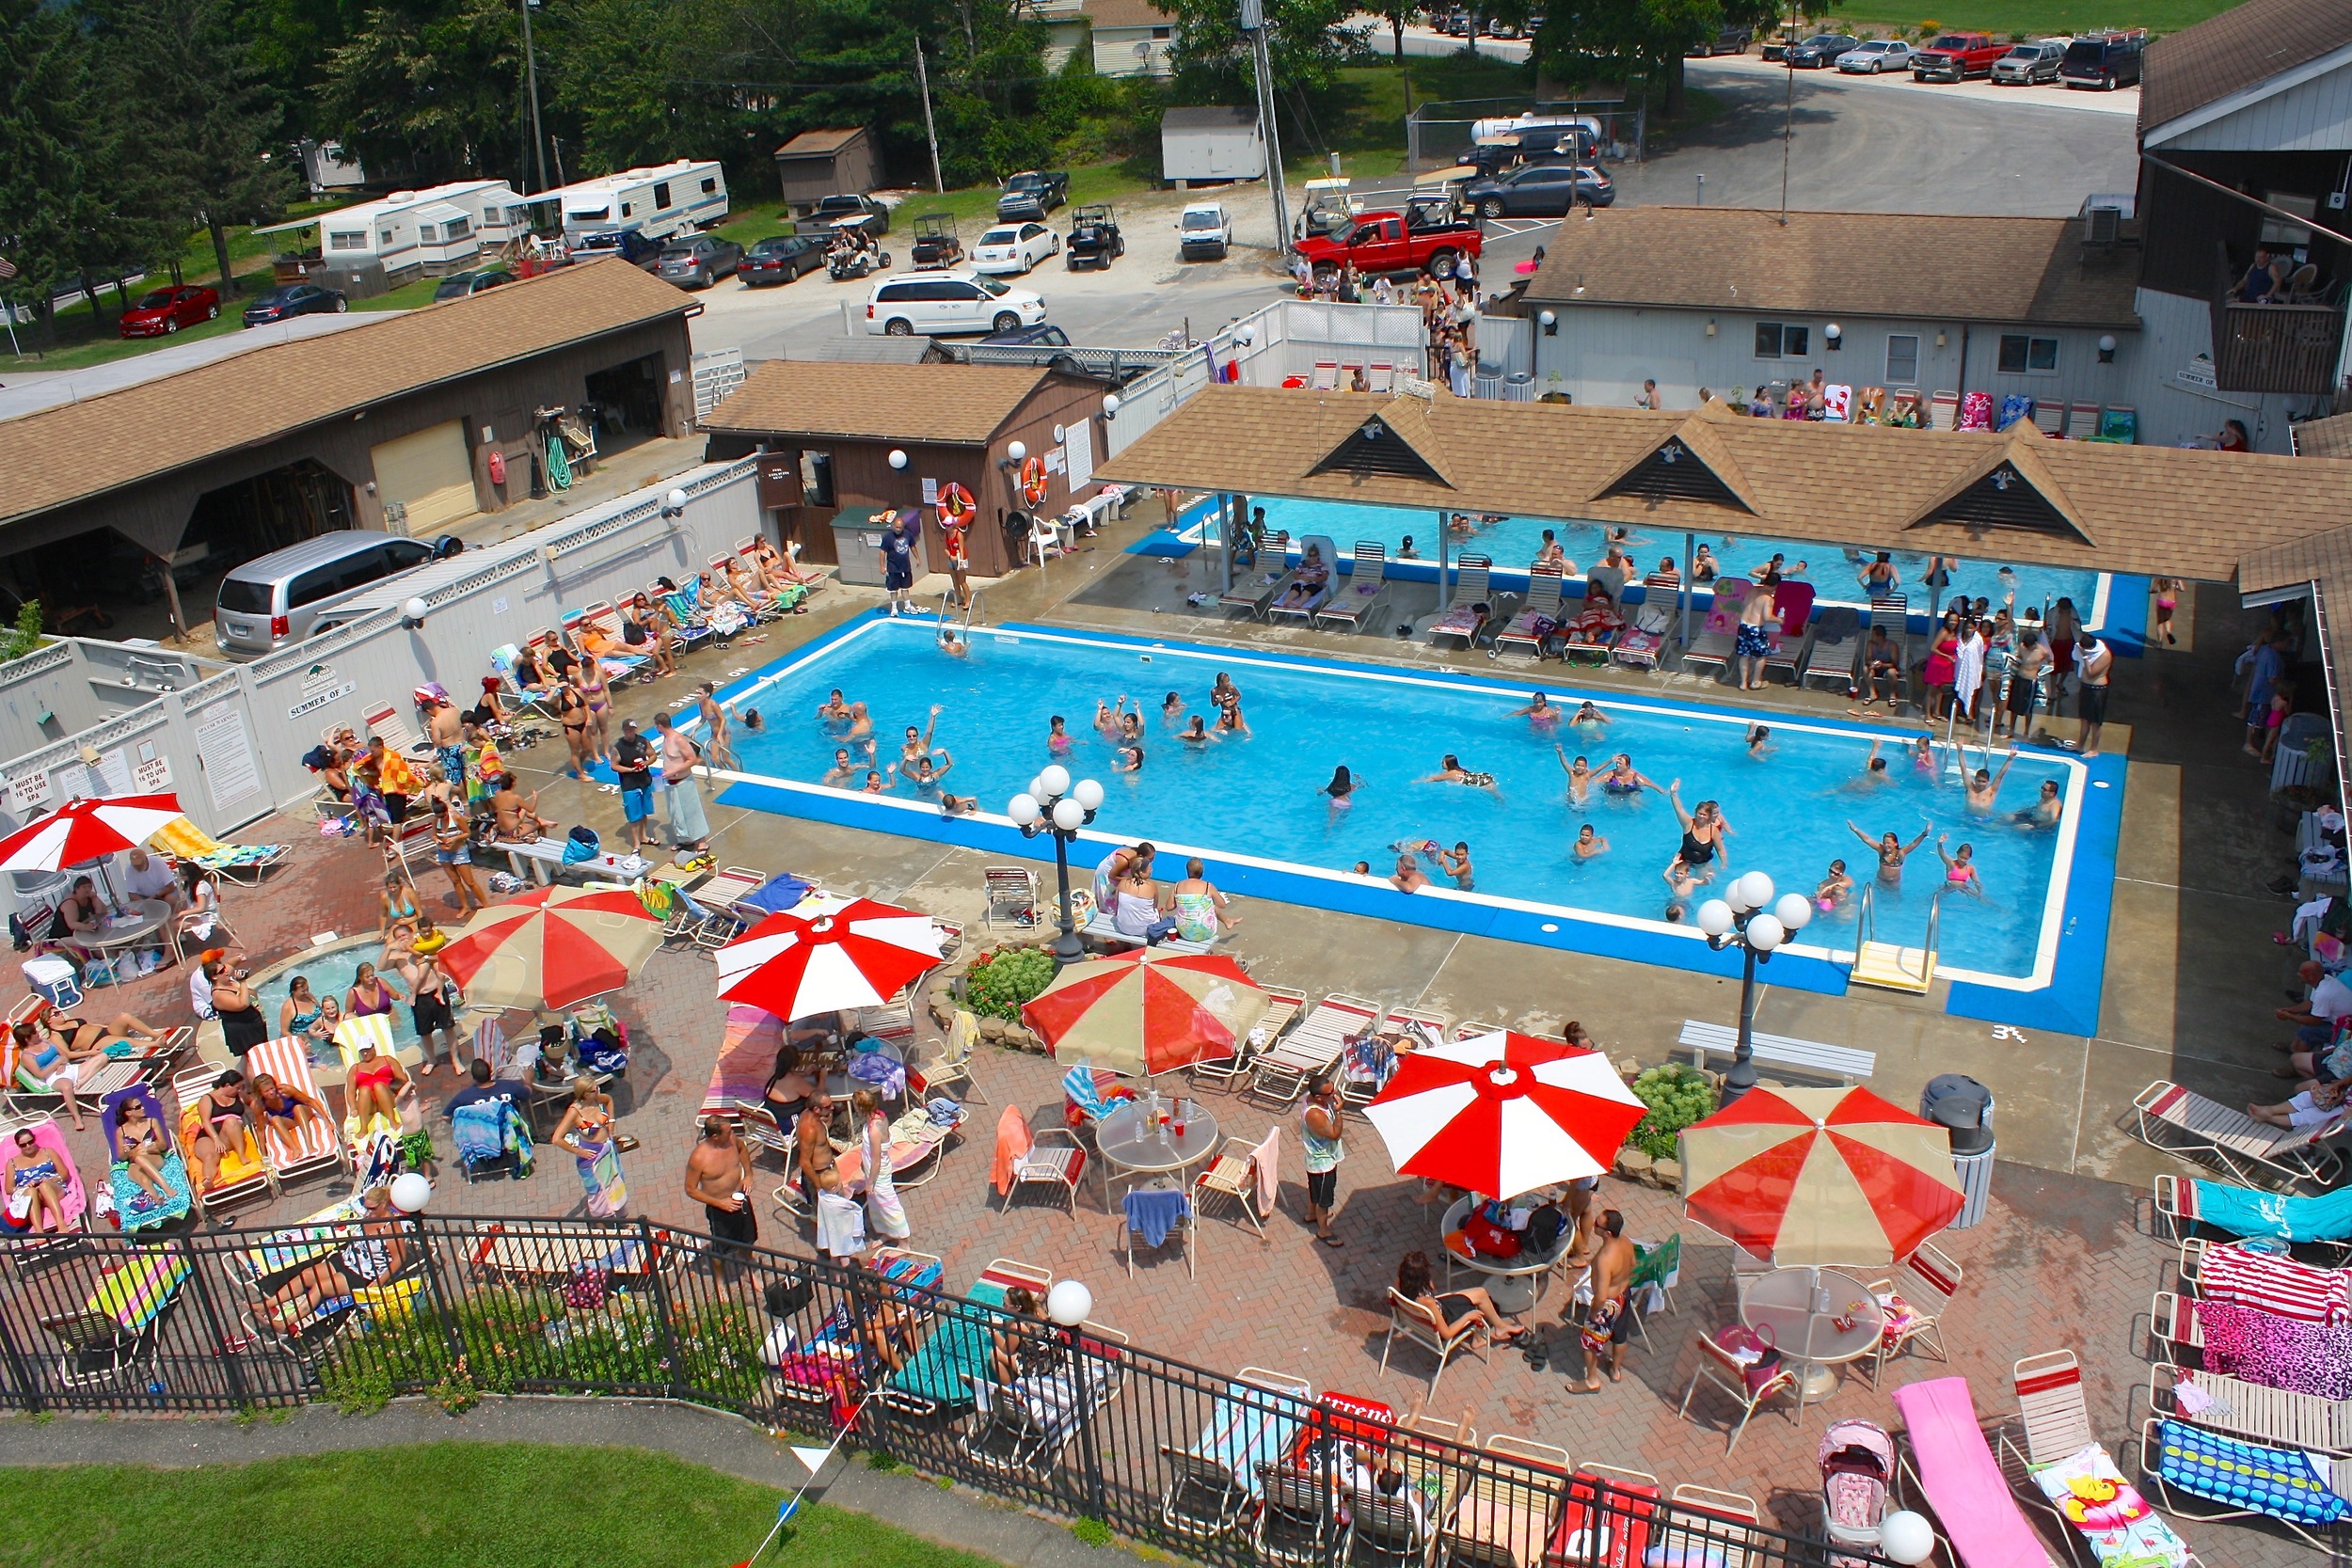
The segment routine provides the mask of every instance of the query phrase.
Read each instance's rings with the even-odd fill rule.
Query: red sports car
[[[208,287],[157,288],[140,298],[121,318],[119,331],[123,338],[162,336],[219,317],[221,308],[216,291]]]

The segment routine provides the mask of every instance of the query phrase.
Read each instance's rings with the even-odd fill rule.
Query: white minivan
[[[890,276],[874,284],[865,314],[867,333],[897,336],[1004,332],[1044,322],[1047,308],[1041,296],[974,274],[931,272]]]

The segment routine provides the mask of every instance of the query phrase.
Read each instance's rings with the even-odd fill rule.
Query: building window
[[[444,226],[444,239],[453,241],[465,238],[470,230],[469,219],[460,218],[450,222]]]
[[[621,205],[621,215],[625,219],[630,216],[633,212],[633,203],[624,202]]]
[[[715,178],[707,178],[701,181],[700,187],[702,194],[707,195],[716,194],[718,182]]]
[[[2021,334],[2004,334],[2000,340],[1997,368],[2001,373],[2057,373],[2058,359],[2058,341],[2054,338],[2034,337]]]
[[[1897,334],[1888,337],[1886,352],[1886,379],[1890,386],[1901,387],[1915,385],[1917,381],[1920,339],[1917,335]]]
[[[1809,326],[1773,323],[1757,323],[1756,329],[1755,357],[1769,359],[1806,357],[1809,352]]]
[[[380,245],[384,247],[390,247],[394,241],[394,231],[389,228],[379,231],[378,235]]]
[[[657,211],[665,209],[671,205],[671,191],[668,182],[660,182],[653,186],[653,194]]]
[[[436,233],[435,226],[428,224],[420,225],[419,232],[420,240],[425,244],[435,243]]]
[[[1168,40],[1172,39],[1172,27],[1167,26],[1156,26],[1152,29],[1152,36],[1154,40]]]
[[[366,248],[367,237],[365,231],[336,231],[329,234],[328,248],[335,250],[362,250]]]

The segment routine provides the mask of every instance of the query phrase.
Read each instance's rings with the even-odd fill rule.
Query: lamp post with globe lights
[[[1077,962],[1085,954],[1076,932],[1070,883],[1068,847],[1080,830],[1093,821],[1104,797],[1102,784],[1089,778],[1073,781],[1066,768],[1052,764],[1032,781],[1028,790],[1010,799],[1006,813],[1026,838],[1049,832],[1055,841],[1058,891],[1059,934],[1048,948],[1059,967]]]
[[[1814,907],[1802,894],[1790,893],[1775,898],[1772,880],[1762,871],[1751,871],[1732,880],[1722,896],[1701,904],[1694,920],[1714,951],[1736,945],[1743,952],[1743,970],[1735,1059],[1725,1077],[1721,1103],[1729,1105],[1756,1085],[1756,1075],[1752,1060],[1756,975],[1758,963],[1766,961],[1809,922]]]

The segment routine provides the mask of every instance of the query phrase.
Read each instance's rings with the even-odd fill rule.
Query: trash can
[[[80,1006],[83,996],[72,966],[60,958],[42,957],[27,960],[21,969],[31,990],[58,1009],[71,1009]]]
[[[1922,1117],[1948,1130],[1956,1175],[1963,1195],[1963,1210],[1951,1228],[1970,1228],[1982,1221],[1989,1200],[1995,1140],[1993,1130],[1994,1098],[1987,1086],[1963,1074],[1945,1074],[1932,1079],[1922,1092],[1920,1109]]]
[[[1478,398],[1498,401],[1502,399],[1503,371],[1500,365],[1482,361],[1475,366],[1472,394]]]

